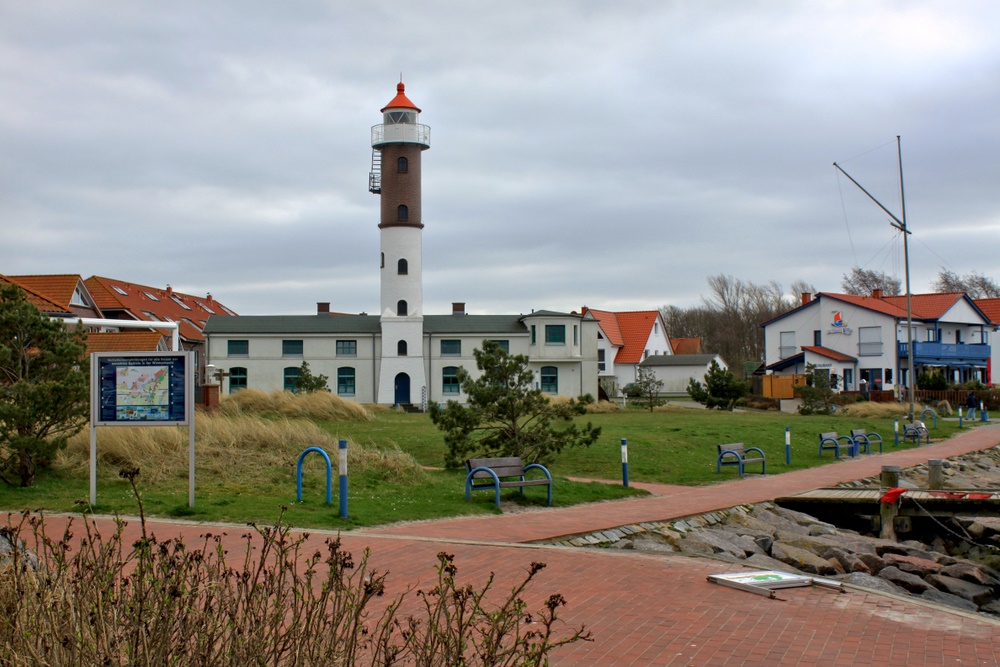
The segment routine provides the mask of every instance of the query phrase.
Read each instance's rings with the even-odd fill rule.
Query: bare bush
[[[111,535],[102,535],[94,523],[83,520],[83,537],[74,544],[71,521],[60,538],[53,539],[45,533],[44,516],[25,513],[7,531],[30,540],[38,558],[36,567],[26,552],[15,550],[0,568],[0,665],[7,667],[46,665],[65,667],[187,665],[213,667],[257,665],[359,665],[482,666],[545,665],[551,652],[562,645],[591,638],[583,626],[558,637],[558,609],[566,603],[559,594],[550,596],[536,613],[528,612],[523,593],[545,564],[533,563],[523,579],[494,606],[490,601],[495,578],[478,587],[457,582],[453,555],[438,554],[438,580],[431,589],[417,592],[417,612],[404,618],[400,611],[405,594],[386,598],[388,573],[371,568],[367,550],[357,562],[336,538],[327,539],[322,549],[307,554],[307,534],[294,535],[287,526],[255,527],[243,536],[246,546],[241,560],[224,550],[221,535],[205,533],[194,548],[177,538],[161,542],[146,531],[145,518],[141,519],[142,538],[126,545],[122,520]],[[136,470],[126,471],[135,493]]]

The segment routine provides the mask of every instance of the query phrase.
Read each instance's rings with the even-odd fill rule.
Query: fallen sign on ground
[[[846,592],[844,585],[838,581],[805,575],[788,573],[777,571],[757,571],[726,574],[707,575],[709,582],[765,596],[773,599],[777,597],[774,590],[779,589],[810,586],[814,585],[838,590],[840,592]]]

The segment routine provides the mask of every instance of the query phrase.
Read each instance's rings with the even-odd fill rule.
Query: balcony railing
[[[923,342],[914,342],[914,363],[953,365],[966,364],[984,364],[990,358],[991,350],[990,345],[978,344]],[[905,358],[909,355],[907,343],[898,343],[898,353],[900,358]]]

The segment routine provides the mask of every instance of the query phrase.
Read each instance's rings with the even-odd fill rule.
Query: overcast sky
[[[502,3],[272,0],[163,1],[159,2],[0,0],[0,273],[99,275],[215,297],[241,314],[306,314],[327,300],[337,312],[378,312],[379,200],[367,190],[371,158],[370,132],[401,76],[433,138],[423,157],[424,312],[447,314],[453,301],[466,301],[469,313],[526,313],[533,309],[645,309],[698,304],[709,275],[724,274],[755,283],[806,281],[823,291],[840,291],[841,275],[857,265],[903,277],[902,241],[885,215],[831,165],[838,162],[896,215],[901,216],[895,137],[901,136],[913,292],[926,291],[942,266],[961,275],[974,271],[1000,278],[1000,2],[636,1],[508,0]]]

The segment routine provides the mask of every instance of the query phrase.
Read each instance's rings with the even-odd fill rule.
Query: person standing
[[[966,418],[970,420],[975,419],[975,410],[978,405],[978,401],[974,393],[970,391],[967,397],[966,401],[967,413]]]

